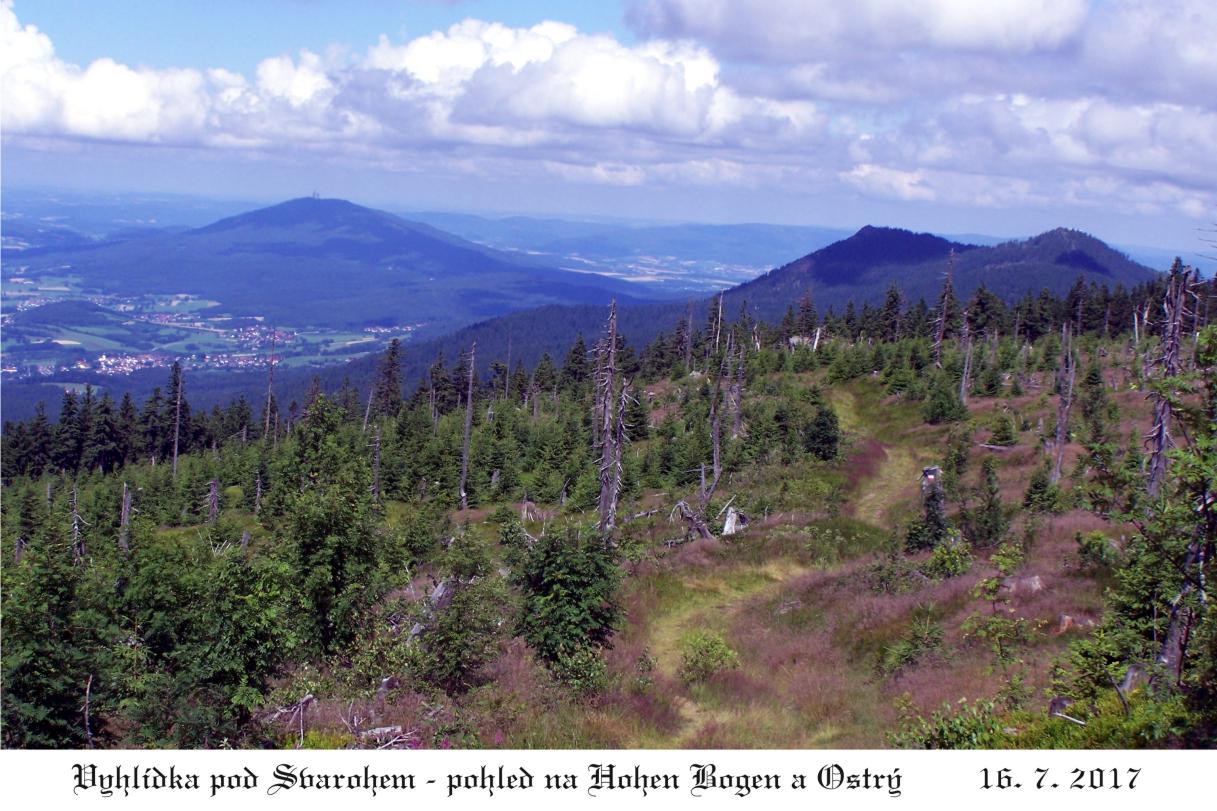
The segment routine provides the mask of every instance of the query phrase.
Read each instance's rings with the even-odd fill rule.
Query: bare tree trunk
[[[598,343],[597,376],[595,383],[598,417],[596,429],[599,433],[599,446],[601,457],[599,469],[600,491],[598,510],[599,517],[598,528],[601,535],[606,537],[611,534],[615,526],[615,514],[618,495],[616,490],[620,483],[620,459],[613,411],[616,398],[617,372],[616,366],[617,316],[616,302],[612,301],[606,328],[606,336]]]
[[[1190,546],[1183,566],[1186,579],[1182,588],[1171,604],[1170,623],[1156,662],[1167,672],[1174,674],[1177,678],[1181,671],[1185,656],[1192,615],[1191,608],[1185,605],[1186,598],[1196,589],[1196,583],[1191,579],[1190,571],[1193,567],[1202,572],[1204,563],[1204,543],[1198,531]]]
[[[78,495],[77,486],[73,484],[70,500],[71,516],[71,543],[75,562],[79,563],[83,561],[86,555],[86,550],[81,529],[82,524],[87,524],[80,515],[78,509]]]
[[[473,392],[475,373],[475,364],[476,342],[471,345],[469,360],[469,368],[466,399],[466,410],[462,448],[462,455],[461,472],[459,486],[460,506],[462,510],[468,510],[468,499],[466,489],[468,473],[469,451],[472,424],[473,404]]]
[[[214,478],[209,482],[208,499],[208,523],[213,523],[217,520],[219,511],[219,500],[218,481]]]
[[[618,503],[622,486],[623,472],[623,457],[624,447],[627,440],[626,432],[625,417],[626,408],[629,396],[629,381],[623,381],[620,387],[619,399],[617,404],[613,443],[613,474],[608,512],[609,520],[607,527],[607,537],[611,537],[611,532],[616,523]]]
[[[260,473],[256,476],[255,487],[254,513],[255,517],[259,515],[263,491],[263,483]]]
[[[362,427],[362,432],[366,433],[368,428],[375,391],[375,387],[372,387],[369,392],[369,396],[366,404]]]
[[[959,394],[960,400],[966,407],[968,400],[968,395],[970,388],[970,381],[973,347],[967,311],[965,311],[963,318],[964,363],[962,373]]]
[[[94,749],[94,741],[91,723],[91,685],[93,681],[93,675],[89,674],[86,682],[83,709],[84,730],[86,734],[86,740],[87,748]]]
[[[1180,272],[1172,273],[1163,301],[1163,316],[1162,353],[1155,364],[1164,380],[1172,378],[1180,374],[1183,337],[1183,325],[1187,312],[1187,296],[1191,291],[1196,273],[1192,268],[1185,268]],[[1147,492],[1152,498],[1157,496],[1165,479],[1168,461],[1167,454],[1175,445],[1171,432],[1172,407],[1168,398],[1156,391],[1151,394],[1154,400],[1154,419],[1148,438],[1151,448]]]
[[[1067,327],[1063,327],[1062,351],[1060,365],[1060,390],[1057,420],[1054,442],[1054,463],[1050,477],[1050,483],[1056,485],[1060,479],[1064,452],[1075,377],[1075,365],[1071,345],[1071,335]]]
[[[692,509],[685,501],[682,500],[677,502],[673,509],[673,515],[679,513],[680,517],[685,521],[691,531],[695,532],[700,539],[710,539],[714,537],[702,517],[701,513]]]
[[[120,513],[120,523],[118,541],[119,547],[125,557],[129,552],[129,547],[130,517],[132,502],[132,494],[128,485],[124,480],[123,484]]]

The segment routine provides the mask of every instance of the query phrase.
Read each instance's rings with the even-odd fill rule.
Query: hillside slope
[[[611,280],[526,264],[426,226],[341,200],[302,198],[225,219],[195,230],[105,245],[45,253],[28,259],[28,273],[71,267],[87,287],[122,295],[188,293],[221,302],[218,309],[236,315],[260,315],[275,323],[331,327],[415,324],[423,334],[440,335],[472,322],[516,310],[547,304],[607,303],[611,298],[632,299],[635,289]]]

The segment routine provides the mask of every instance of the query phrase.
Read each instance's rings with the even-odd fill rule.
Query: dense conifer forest
[[[1063,298],[1046,293],[1009,302],[984,287],[957,298],[949,274],[935,299],[910,302],[894,284],[881,304],[819,310],[810,294],[789,302],[783,318],[764,324],[716,299],[635,345],[607,306],[562,357],[512,358],[510,334],[434,358],[420,385],[404,385],[410,346],[389,344],[370,387],[313,385],[304,396],[280,402],[274,384],[209,410],[191,408],[191,378],[179,367],[142,399],[74,390],[3,432],[3,744],[8,747],[1197,747],[1217,739],[1217,627],[1208,598],[1217,538],[1217,326],[1209,323],[1217,286],[1177,263],[1168,275],[1131,289],[1080,282]]]

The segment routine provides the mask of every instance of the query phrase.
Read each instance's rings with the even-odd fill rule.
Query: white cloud
[[[848,171],[841,173],[841,180],[873,196],[891,198],[907,201],[916,200],[933,201],[937,196],[933,190],[925,184],[925,174],[924,170],[907,171],[865,163],[859,165]]]
[[[673,38],[689,37],[715,44],[725,53],[765,61],[776,60],[808,62],[827,52],[841,52],[861,46],[871,48],[935,48],[1022,53],[1059,48],[1076,36],[1087,16],[1087,0],[855,0],[847,4],[830,0],[756,0],[747,4],[723,0],[640,0],[632,5],[627,17],[644,34]]]
[[[0,0],[0,68],[4,138],[46,145],[103,140],[309,156],[401,171],[424,165],[456,173],[525,180],[537,171],[563,180],[618,186],[750,187],[829,196],[845,190],[875,198],[929,204],[1017,207],[1056,202],[1178,212],[1188,216],[1217,207],[1217,49],[1217,4],[1192,0],[1085,2],[1081,0],[924,0],[860,0],[848,6],[826,0],[765,0],[749,6],[724,0],[646,0],[630,12],[642,38],[636,44],[582,32],[565,22],[547,21],[524,29],[469,18],[443,30],[399,42],[384,36],[354,58],[334,52],[268,56],[249,77],[224,69],[148,69],[101,58],[83,67],[60,60],[46,34],[20,22],[10,2]]]

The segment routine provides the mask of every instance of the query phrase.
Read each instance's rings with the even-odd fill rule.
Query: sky
[[[1217,220],[1217,7],[1211,0],[640,0],[621,2],[310,0],[175,2],[168,0],[0,0],[0,146],[4,184],[100,191],[166,192],[269,201],[313,193],[399,208],[717,222],[774,222],[856,227],[869,223],[953,233],[1026,236],[1058,226],[1082,228],[1112,242],[1203,252]]]

